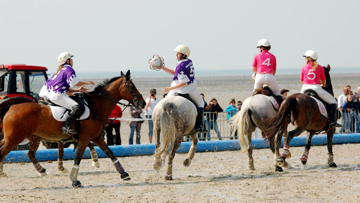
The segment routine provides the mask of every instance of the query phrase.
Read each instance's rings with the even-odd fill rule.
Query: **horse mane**
[[[98,85],[95,87],[93,91],[88,94],[92,95],[96,95],[100,94],[103,89],[107,86],[109,85],[113,82],[117,80],[121,77],[123,76],[116,76],[118,77],[114,77],[110,79],[106,79]]]

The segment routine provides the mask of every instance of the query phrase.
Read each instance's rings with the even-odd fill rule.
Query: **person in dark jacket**
[[[208,131],[207,134],[207,140],[210,141],[210,129],[214,129],[214,130],[217,134],[217,136],[219,140],[222,140],[220,131],[219,131],[217,123],[217,116],[218,112],[223,112],[223,110],[220,106],[215,98],[212,98],[210,102],[205,108],[205,109],[208,113],[207,112],[206,126]]]
[[[129,125],[130,127],[129,145],[132,145],[133,143],[133,138],[134,132],[136,129],[136,144],[142,144],[140,143],[141,137],[140,132],[143,121],[131,121]],[[129,109],[131,117],[134,118],[141,118],[142,109],[137,109],[133,106],[132,105]]]

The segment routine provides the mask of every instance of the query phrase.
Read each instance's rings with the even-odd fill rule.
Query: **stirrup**
[[[337,123],[338,122],[332,122],[328,125],[331,127],[342,127],[342,125]]]
[[[72,135],[77,134],[77,133],[78,132],[70,127],[66,126],[62,126],[61,128],[62,134],[68,134]]]

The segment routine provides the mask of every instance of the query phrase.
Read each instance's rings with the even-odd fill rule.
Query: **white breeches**
[[[50,101],[61,106],[65,107],[67,109],[72,110],[73,107],[79,104],[76,102],[64,93],[64,94],[59,95],[50,97],[51,98],[48,98]]]
[[[304,90],[310,89],[314,90],[318,95],[319,97],[329,104],[336,104],[336,102],[335,98],[321,87],[321,86],[317,84],[312,85],[308,84],[305,84],[302,86],[301,93],[303,93],[306,91]]]
[[[186,88],[187,92],[186,90],[185,92],[183,88],[182,91],[180,91],[177,89],[169,91],[168,96],[175,96],[175,94],[176,92],[182,94],[189,94],[190,98],[196,103],[198,107],[203,108],[204,108],[204,102],[200,94],[197,90],[196,87],[196,82],[194,85],[194,83],[187,86],[191,86]]]
[[[253,92],[256,89],[261,88],[265,85],[266,85],[272,90],[273,94],[278,95],[280,95],[280,91],[277,80],[273,74],[256,74],[254,88]]]

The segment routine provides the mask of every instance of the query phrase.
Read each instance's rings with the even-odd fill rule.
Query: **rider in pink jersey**
[[[275,77],[276,71],[276,57],[268,51],[271,49],[271,45],[269,41],[266,39],[262,39],[258,41],[257,48],[261,49],[260,50],[260,53],[256,54],[254,58],[252,66],[253,72],[257,75],[255,76],[254,89],[255,92],[255,89],[261,88],[265,85],[267,85],[272,91],[274,95],[278,95],[281,101],[283,97],[282,97],[280,93],[280,89],[278,85],[278,83]]]
[[[306,65],[302,67],[300,80],[303,85],[300,93],[304,93],[307,89],[311,89],[315,91],[321,99],[330,104],[329,121],[330,119],[330,127],[335,126],[342,126],[336,123],[336,101],[334,97],[329,93],[322,88],[326,86],[326,80],[324,72],[324,68],[317,63],[318,56],[316,52],[312,50],[308,50],[304,55],[306,63]]]

